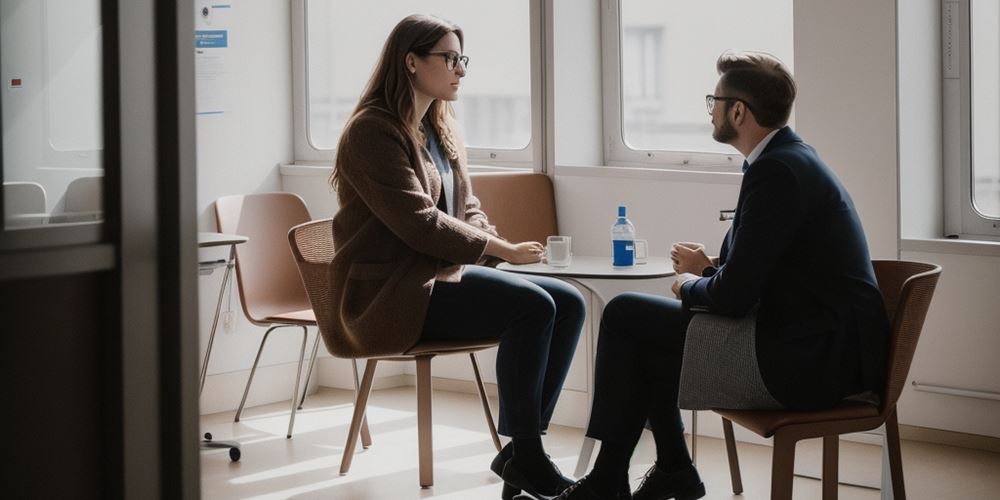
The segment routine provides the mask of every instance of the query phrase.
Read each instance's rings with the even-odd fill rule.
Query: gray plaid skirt
[[[761,376],[755,350],[756,322],[756,308],[744,317],[732,317],[703,313],[695,314],[687,329],[679,384],[678,406],[683,409],[699,410],[716,409],[783,409],[782,405],[769,393]]]

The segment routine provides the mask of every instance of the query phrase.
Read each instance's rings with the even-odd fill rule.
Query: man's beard
[[[714,128],[712,136],[714,140],[721,143],[730,144],[737,137],[737,131],[726,115],[721,124]]]

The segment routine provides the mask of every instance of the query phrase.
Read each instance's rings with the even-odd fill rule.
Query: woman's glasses
[[[449,71],[454,71],[456,65],[460,62],[463,69],[467,69],[470,61],[469,57],[465,55],[459,55],[458,53],[451,51],[436,51],[434,52],[427,52],[426,55],[437,55],[442,56],[445,60],[446,66]]]

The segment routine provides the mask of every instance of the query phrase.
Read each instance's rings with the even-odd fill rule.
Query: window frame
[[[511,149],[467,147],[468,162],[472,165],[529,169],[538,172],[547,172],[547,148],[549,141],[546,137],[546,91],[548,47],[551,41],[546,38],[546,26],[550,24],[551,0],[527,0],[529,9],[530,57],[530,75],[531,135],[528,143],[523,149]],[[292,20],[293,134],[294,159],[296,164],[332,164],[336,157],[336,149],[322,149],[313,144],[309,136],[309,117],[307,0],[292,0],[291,5]]]
[[[990,217],[978,211],[974,204],[975,181],[972,174],[973,131],[972,84],[971,52],[972,48],[971,13],[971,0],[941,0],[941,37],[942,77],[944,197],[945,204],[944,227],[946,236],[973,239],[1000,237],[1000,218]]]
[[[719,153],[671,150],[635,149],[628,145],[624,137],[624,102],[621,48],[622,44],[621,0],[601,0],[602,55],[604,155],[606,165],[613,166],[654,168],[665,170],[691,170],[718,173],[741,173],[743,157],[737,153]]]

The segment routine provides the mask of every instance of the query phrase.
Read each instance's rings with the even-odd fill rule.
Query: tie
[[[750,165],[745,159],[742,165],[742,172],[744,173],[749,169]]]

